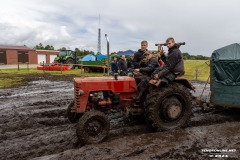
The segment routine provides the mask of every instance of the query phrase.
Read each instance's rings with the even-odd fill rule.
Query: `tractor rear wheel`
[[[68,106],[67,110],[67,114],[68,120],[72,123],[77,123],[80,117],[80,114],[78,114],[75,112],[70,111],[72,110],[72,107],[74,107],[74,101],[72,101]]]
[[[192,113],[192,105],[191,94],[189,90],[183,85],[178,83],[173,83],[166,87],[157,88],[159,87],[150,87],[150,92],[147,96],[145,106],[145,110],[146,110],[145,114],[147,122],[150,128],[155,131],[163,131],[170,130],[182,127],[187,124],[187,122],[189,119]]]
[[[68,58],[70,59],[67,59],[66,64],[68,64],[71,69],[75,69],[75,66],[72,64],[74,64],[74,60],[72,58]]]
[[[84,143],[87,144],[93,144],[98,143],[104,140],[107,136],[109,132],[110,128],[110,123],[107,117],[103,112],[97,111],[89,111],[85,113],[84,114],[79,120],[77,124],[77,128],[76,132],[79,140]]]

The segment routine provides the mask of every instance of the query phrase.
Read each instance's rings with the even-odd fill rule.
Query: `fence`
[[[209,64],[207,65],[204,66],[206,67],[195,67],[194,71],[188,72],[187,70],[185,73],[184,77],[185,77],[191,80],[199,81],[206,81],[209,74],[209,72],[206,73],[206,70],[209,70]],[[85,68],[89,66],[84,66],[81,64],[64,64],[60,63],[56,65],[59,65],[61,69],[58,71],[56,71],[62,74],[63,74],[67,73],[63,70],[63,66],[75,66],[75,68],[78,68],[80,72],[80,75],[83,75],[84,69]],[[19,62],[17,65],[17,70],[20,71],[22,69],[27,69],[28,73],[30,69],[30,64],[28,62],[24,63]],[[44,61],[42,64],[43,68],[42,73],[43,71],[45,74],[46,70],[48,74],[49,73],[51,72],[45,69],[46,67],[51,65],[53,64],[46,64]],[[104,66],[106,67],[101,66],[102,68],[100,73],[103,73],[103,75],[106,75],[108,66]],[[35,65],[34,68],[36,67]]]
[[[189,67],[187,68],[185,73],[184,76],[185,78],[196,81],[207,81],[208,78],[210,74],[210,69],[209,65],[210,67],[209,61],[206,61],[204,65],[204,63],[202,64],[200,65],[202,66],[194,66],[193,68],[189,69]]]
[[[27,65],[27,69],[29,72],[29,62],[21,63],[23,62],[18,62],[18,67],[17,65],[18,69],[19,72],[20,68],[20,64],[26,64]]]

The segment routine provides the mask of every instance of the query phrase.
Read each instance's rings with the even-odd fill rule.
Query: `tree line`
[[[45,46],[41,43],[39,43],[39,44],[33,47],[33,49],[40,50],[55,50],[55,48],[51,45],[45,45]],[[77,55],[78,56],[82,57],[88,54],[90,54],[94,55],[96,54],[92,51],[88,50],[80,50],[77,48],[76,47],[75,51]],[[64,50],[69,50],[65,47],[60,47],[62,48],[56,49],[57,51]]]
[[[191,55],[188,53],[182,53],[184,61],[185,60],[208,60],[211,58],[206,56],[200,55]]]
[[[209,60],[210,58],[206,56],[200,55],[191,55],[188,53],[182,53],[184,61],[185,60]],[[77,55],[78,56],[82,57],[88,54],[96,55],[95,52],[88,50],[80,50],[77,48],[76,47],[75,51]],[[33,49],[42,50],[55,50],[53,46],[51,45],[45,45],[45,46],[41,43],[40,43],[33,48]],[[56,50],[59,50],[57,51],[63,50],[67,50],[67,48],[66,47],[62,47]],[[117,54],[117,52],[112,52],[111,55],[113,54]]]

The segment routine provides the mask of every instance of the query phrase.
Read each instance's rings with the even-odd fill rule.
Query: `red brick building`
[[[59,54],[59,51],[47,50],[35,50],[25,46],[8,46],[0,45],[0,64],[16,64],[21,63],[38,64],[44,61],[45,63],[49,63],[53,62],[54,58]]]

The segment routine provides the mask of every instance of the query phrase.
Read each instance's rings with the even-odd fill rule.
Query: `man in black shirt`
[[[145,75],[140,78],[141,82],[138,84],[139,94],[137,98],[136,98],[140,103],[144,101],[146,96],[146,92],[149,85],[148,86],[150,78],[151,80],[151,75],[154,71],[157,68],[161,66],[159,64],[157,58],[153,57],[153,53],[149,51],[146,51],[144,54],[145,57],[146,56],[147,63],[146,61],[146,67],[144,67],[137,69],[133,70],[136,72],[139,72]],[[136,79],[136,83],[137,82],[138,80]]]
[[[118,67],[120,71],[120,76],[126,76],[127,74],[127,63],[125,55],[122,55],[122,56],[118,63]]]
[[[133,64],[133,58],[134,58],[132,54],[127,61],[127,67],[129,68],[133,68],[134,67]]]
[[[144,41],[141,42],[141,49],[140,49],[134,54],[133,63],[134,68],[140,68],[140,64],[143,59],[145,58],[144,54],[147,50],[148,44],[148,42],[144,40]]]
[[[166,40],[166,41],[168,49],[168,56],[165,56],[163,52],[161,54],[160,52],[163,62],[164,60],[164,64],[163,67],[161,67],[155,70],[153,74],[153,78],[156,79],[160,79],[168,84],[170,82],[174,80],[177,76],[181,76],[184,75],[184,63],[181,51],[180,52],[179,47],[175,42],[174,38],[171,37]]]

